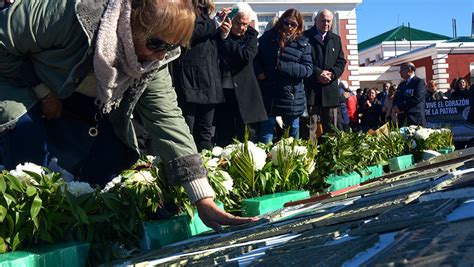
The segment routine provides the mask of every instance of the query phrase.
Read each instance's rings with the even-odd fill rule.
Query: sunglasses
[[[298,24],[294,22],[290,22],[289,20],[284,20],[283,23],[285,26],[293,28],[297,28],[299,26]]]
[[[170,51],[175,49],[180,45],[173,44],[169,44],[165,42],[160,39],[156,38],[150,38],[146,41],[146,45],[147,49],[148,49],[155,52]]]

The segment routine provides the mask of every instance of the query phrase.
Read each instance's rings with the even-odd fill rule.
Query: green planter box
[[[362,182],[379,177],[383,175],[384,173],[383,168],[384,167],[380,164],[376,165],[373,165],[369,166],[364,170],[362,172]]]
[[[190,237],[189,221],[187,216],[181,215],[168,220],[152,221],[144,221],[144,240],[142,245],[142,249],[148,250],[152,249],[156,249],[167,245],[173,243],[184,240]]]
[[[33,266],[39,266],[39,260],[38,255],[31,253],[23,251],[14,251],[16,252],[11,252],[3,254],[0,254],[0,266],[3,267],[11,267],[22,266],[26,267]]]
[[[442,154],[447,154],[453,152],[455,149],[455,147],[451,147],[449,148],[443,148],[438,150],[439,153]]]
[[[0,267],[14,267],[18,266],[27,267],[44,267],[57,266],[80,267],[85,266],[89,250],[89,244],[81,242],[69,242],[51,245],[25,250],[27,251],[18,251],[2,254],[0,254]]]
[[[411,154],[407,154],[409,155],[405,155],[389,159],[389,165],[390,171],[395,171],[407,169],[409,167],[413,165],[414,159],[413,155]]]
[[[259,197],[248,199],[243,200],[242,205],[242,216],[247,217],[255,216],[260,215],[283,208],[285,203],[298,200],[301,200],[309,197],[310,195],[309,191],[287,191],[289,192],[284,192],[266,195]]]
[[[206,226],[202,221],[198,215],[197,208],[194,211],[195,216],[191,219],[186,215],[179,215],[167,220],[155,221],[148,221],[144,222],[144,233],[145,237],[142,243],[142,249],[148,250],[155,249],[177,242],[187,239],[191,237],[208,231],[212,231],[212,229]],[[220,202],[216,202],[217,206],[224,210],[224,205]]]
[[[327,190],[331,192],[339,190],[355,185],[359,184],[363,181],[361,176],[356,172],[351,172],[351,173],[340,175],[329,175],[329,176],[325,178],[326,183],[330,184],[330,186]]]

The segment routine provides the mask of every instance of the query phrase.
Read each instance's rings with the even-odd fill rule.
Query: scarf
[[[146,73],[150,71],[158,68],[166,62],[154,61],[150,62],[140,63],[135,52],[130,24],[131,8],[131,0],[110,0],[103,16],[99,27],[98,32],[93,63],[94,65],[94,70],[97,80],[97,99],[103,113],[108,113],[119,105],[123,96],[127,89],[135,84],[140,82],[141,77]]]

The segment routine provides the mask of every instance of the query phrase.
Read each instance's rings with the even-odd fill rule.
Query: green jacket
[[[93,72],[94,38],[102,15],[106,6],[107,0],[17,0],[11,7],[0,12],[0,133],[13,127],[18,118],[27,112],[27,110],[37,103],[38,95],[47,88],[63,99],[71,95],[86,77]],[[165,170],[172,183],[181,183],[204,177],[206,173],[188,128],[177,105],[176,95],[166,66],[145,74],[140,87],[127,91],[119,107],[110,113],[110,120],[119,138],[130,147],[130,150],[138,160],[138,147],[130,117],[134,109],[141,113],[144,123],[157,146],[161,158],[166,164]],[[36,88],[36,94],[32,88]]]

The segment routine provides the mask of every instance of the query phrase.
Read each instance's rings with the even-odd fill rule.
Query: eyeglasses
[[[286,27],[297,28],[299,25],[298,24],[294,22],[290,22],[289,20],[284,20],[283,23]]]
[[[175,49],[180,45],[173,44],[169,44],[165,42],[160,39],[156,38],[150,38],[146,41],[146,45],[147,49],[148,49],[155,52],[170,51]]]

